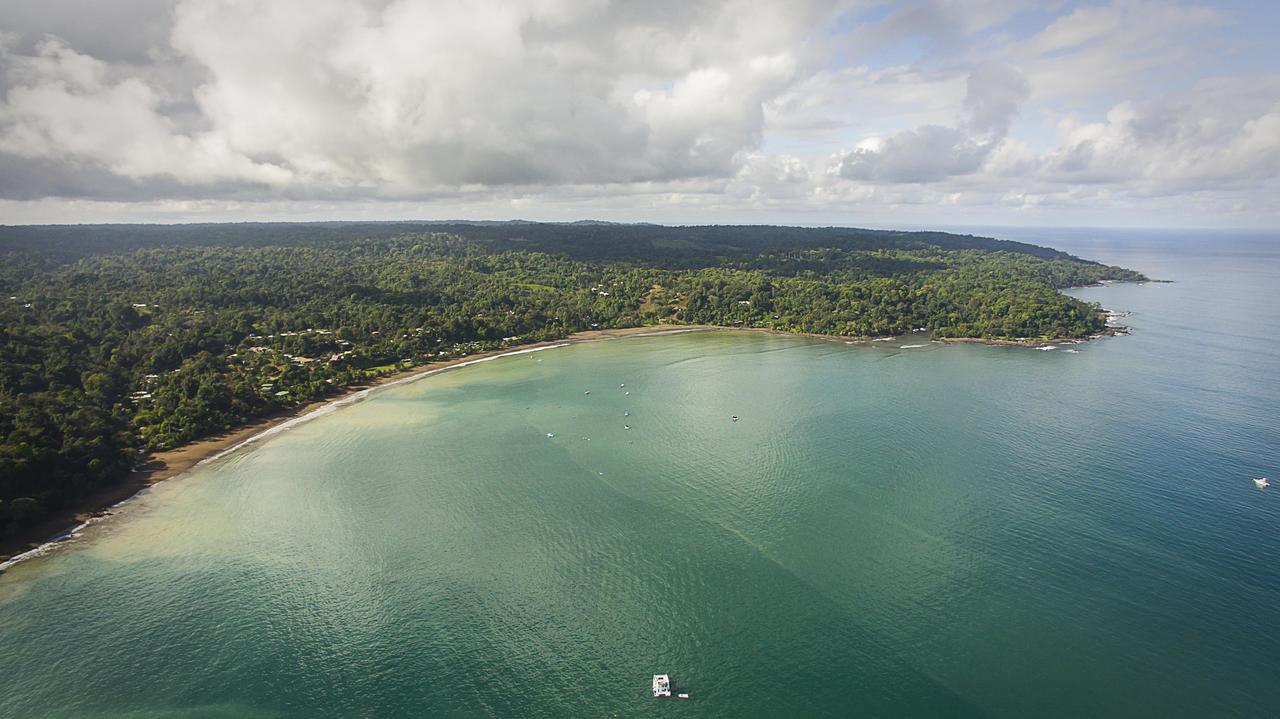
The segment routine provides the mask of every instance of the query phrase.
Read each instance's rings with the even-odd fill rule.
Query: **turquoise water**
[[[14,566],[0,581],[0,717],[663,716],[1265,717],[1279,715],[1280,487],[1257,491],[1249,477],[1280,474],[1280,245],[1267,237],[1069,234],[1042,242],[1177,281],[1173,284],[1115,285],[1075,293],[1133,314],[1134,335],[1082,345],[1078,353],[972,346],[899,348],[916,340],[860,345],[728,332],[682,334],[592,343],[499,359],[398,387],[293,429],[158,488],[58,552]],[[647,688],[655,672],[669,672],[691,701],[654,699]]]

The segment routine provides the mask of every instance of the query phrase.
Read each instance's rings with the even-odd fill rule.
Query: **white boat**
[[[685,693],[680,693],[676,696],[681,699],[689,699],[689,694]]]
[[[1264,477],[1262,478],[1256,478],[1253,480],[1258,489],[1266,489],[1269,485],[1269,480]]]
[[[653,675],[652,688],[655,697],[671,697],[671,684],[669,676],[665,674]]]

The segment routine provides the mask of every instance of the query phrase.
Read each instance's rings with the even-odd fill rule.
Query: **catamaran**
[[[652,688],[655,697],[671,697],[671,685],[669,676],[664,674],[653,675]]]

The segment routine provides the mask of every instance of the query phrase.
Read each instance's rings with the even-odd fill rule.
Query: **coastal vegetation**
[[[146,451],[169,448],[328,396],[396,369],[522,343],[559,338],[581,330],[665,324],[710,324],[849,336],[874,336],[926,331],[938,336],[994,339],[1083,337],[1106,329],[1098,308],[1059,293],[1060,288],[1103,281],[1145,279],[1136,272],[1089,262],[1047,248],[972,236],[824,228],[746,227],[668,227],[648,225],[501,223],[451,224],[329,223],[150,226],[0,227],[0,537],[19,532],[53,509],[65,507],[132,470]]]

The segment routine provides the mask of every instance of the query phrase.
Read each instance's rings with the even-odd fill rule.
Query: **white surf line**
[[[41,556],[59,546],[68,540],[73,538],[92,521],[88,520],[77,525],[66,532],[59,534],[36,547],[27,551],[13,556],[4,562],[0,562],[0,573],[23,561]]]
[[[328,414],[342,407],[364,399],[375,392],[416,381],[435,374],[501,358],[570,346],[570,341],[546,346],[521,349],[466,361],[444,367],[433,368],[396,380],[365,389],[334,400],[305,414],[264,430],[212,456],[197,462],[192,468],[156,483],[161,484],[186,475],[197,467],[222,458],[251,444],[279,433],[287,429]],[[77,538],[83,529],[109,516],[92,517],[53,537],[34,548],[16,555],[0,563],[0,573],[22,561],[41,556],[63,545],[69,540]],[[132,501],[149,490],[152,484],[109,507],[115,509]]]

